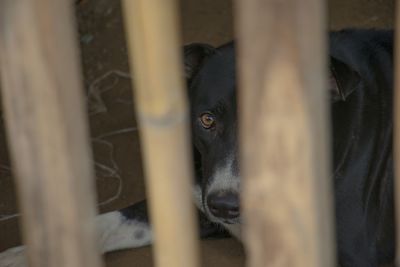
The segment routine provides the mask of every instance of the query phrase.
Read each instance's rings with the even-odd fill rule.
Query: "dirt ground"
[[[131,115],[133,110],[126,48],[122,24],[120,1],[115,0],[83,0],[77,6],[77,12],[79,31],[79,42],[81,47],[92,139],[94,154],[100,213],[124,207],[144,198],[144,187],[139,144],[135,118]],[[232,0],[181,0],[182,43],[203,42],[218,45],[233,39],[232,12]],[[392,28],[393,22],[394,0],[330,0],[329,5],[329,27],[334,30],[349,27],[378,28]],[[11,168],[6,145],[3,119],[0,106],[0,251],[21,243],[18,228],[19,214],[17,208]],[[244,254],[241,245],[233,239],[207,240],[201,242],[203,266],[244,266]],[[152,266],[151,247],[111,253],[106,256],[107,267],[138,266]]]

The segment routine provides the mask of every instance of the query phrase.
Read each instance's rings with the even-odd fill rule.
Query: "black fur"
[[[331,112],[333,163],[332,177],[334,186],[336,229],[339,262],[342,267],[376,267],[381,264],[393,261],[394,254],[393,181],[392,133],[393,129],[393,33],[389,31],[361,30],[346,30],[330,33],[330,78]],[[189,98],[191,105],[191,116],[194,151],[196,166],[196,181],[202,190],[201,215],[205,233],[213,234],[219,232],[214,223],[210,223],[205,217],[212,219],[207,208],[207,199],[208,189],[215,170],[225,162],[228,155],[235,155],[232,174],[239,175],[240,171],[237,162],[237,131],[235,59],[234,44],[230,43],[218,48],[202,44],[196,44],[185,47],[185,68],[187,72]],[[215,117],[216,123],[214,129],[205,129],[198,118],[205,112],[211,112]],[[129,217],[133,216],[125,209],[124,214]]]

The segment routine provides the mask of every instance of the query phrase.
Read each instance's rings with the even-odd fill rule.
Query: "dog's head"
[[[233,42],[216,49],[204,44],[195,44],[189,45],[184,48],[186,78],[188,82],[188,91],[191,109],[192,138],[194,146],[194,155],[196,166],[196,180],[202,191],[201,202],[202,208],[211,220],[217,222],[225,224],[233,224],[240,223],[239,199],[240,189],[240,171],[238,161],[238,130],[236,94],[235,54]],[[344,101],[354,90],[359,82],[359,76],[342,61],[331,58],[331,75],[330,80],[331,102]]]

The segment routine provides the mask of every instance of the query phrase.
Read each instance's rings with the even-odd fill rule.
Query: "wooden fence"
[[[327,63],[324,56],[327,52],[325,6],[324,1],[314,0],[291,1],[235,0],[239,67],[239,87],[241,163],[243,178],[244,237],[248,255],[248,266],[336,267],[332,225],[331,187],[328,178],[329,161],[327,108],[324,102],[326,92],[318,90],[326,85]],[[3,102],[13,165],[16,172],[18,194],[23,216],[23,237],[29,249],[29,262],[31,267],[62,266],[86,267],[102,265],[96,245],[94,230],[95,196],[86,111],[76,37],[76,30],[71,0],[1,0],[0,5],[0,59]],[[190,157],[188,109],[185,94],[181,63],[181,53],[176,0],[124,0],[124,14],[131,63],[135,78],[136,112],[140,126],[146,176],[155,236],[155,262],[157,266],[187,267],[199,265],[196,226],[191,198],[191,185],[192,175]],[[400,117],[400,104],[395,111]],[[400,101],[400,93],[395,100]],[[397,124],[397,137],[400,130]]]

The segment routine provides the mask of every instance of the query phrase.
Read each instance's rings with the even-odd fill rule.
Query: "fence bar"
[[[177,6],[176,0],[124,0],[125,23],[128,39],[131,63],[134,71],[136,109],[140,130],[147,183],[148,196],[150,204],[150,213],[155,236],[155,260],[156,266],[185,267],[198,266],[198,261],[194,213],[191,196],[192,173],[188,118],[181,63],[181,52],[179,48]]]
[[[2,0],[0,4],[0,54],[3,101],[10,151],[15,172],[20,206],[22,213],[23,236],[28,248],[29,266],[34,267],[71,267],[92,267],[101,265],[95,234],[95,196],[86,116],[77,47],[74,24],[72,0]]]
[[[400,4],[397,2],[396,9],[396,18],[395,31],[394,58],[395,62],[394,63],[395,67],[394,72],[395,87],[394,94],[394,158],[395,180],[395,192],[396,224],[397,228],[396,233],[396,266],[400,266]]]
[[[331,192],[328,171],[327,107],[324,100],[328,99],[327,94],[322,88],[327,88],[325,77],[327,73],[325,62],[326,49],[325,34],[324,1],[316,0],[292,1],[236,0],[237,19],[240,85],[239,100],[241,138],[243,183],[244,235],[248,258],[248,266],[335,267],[333,256]]]

